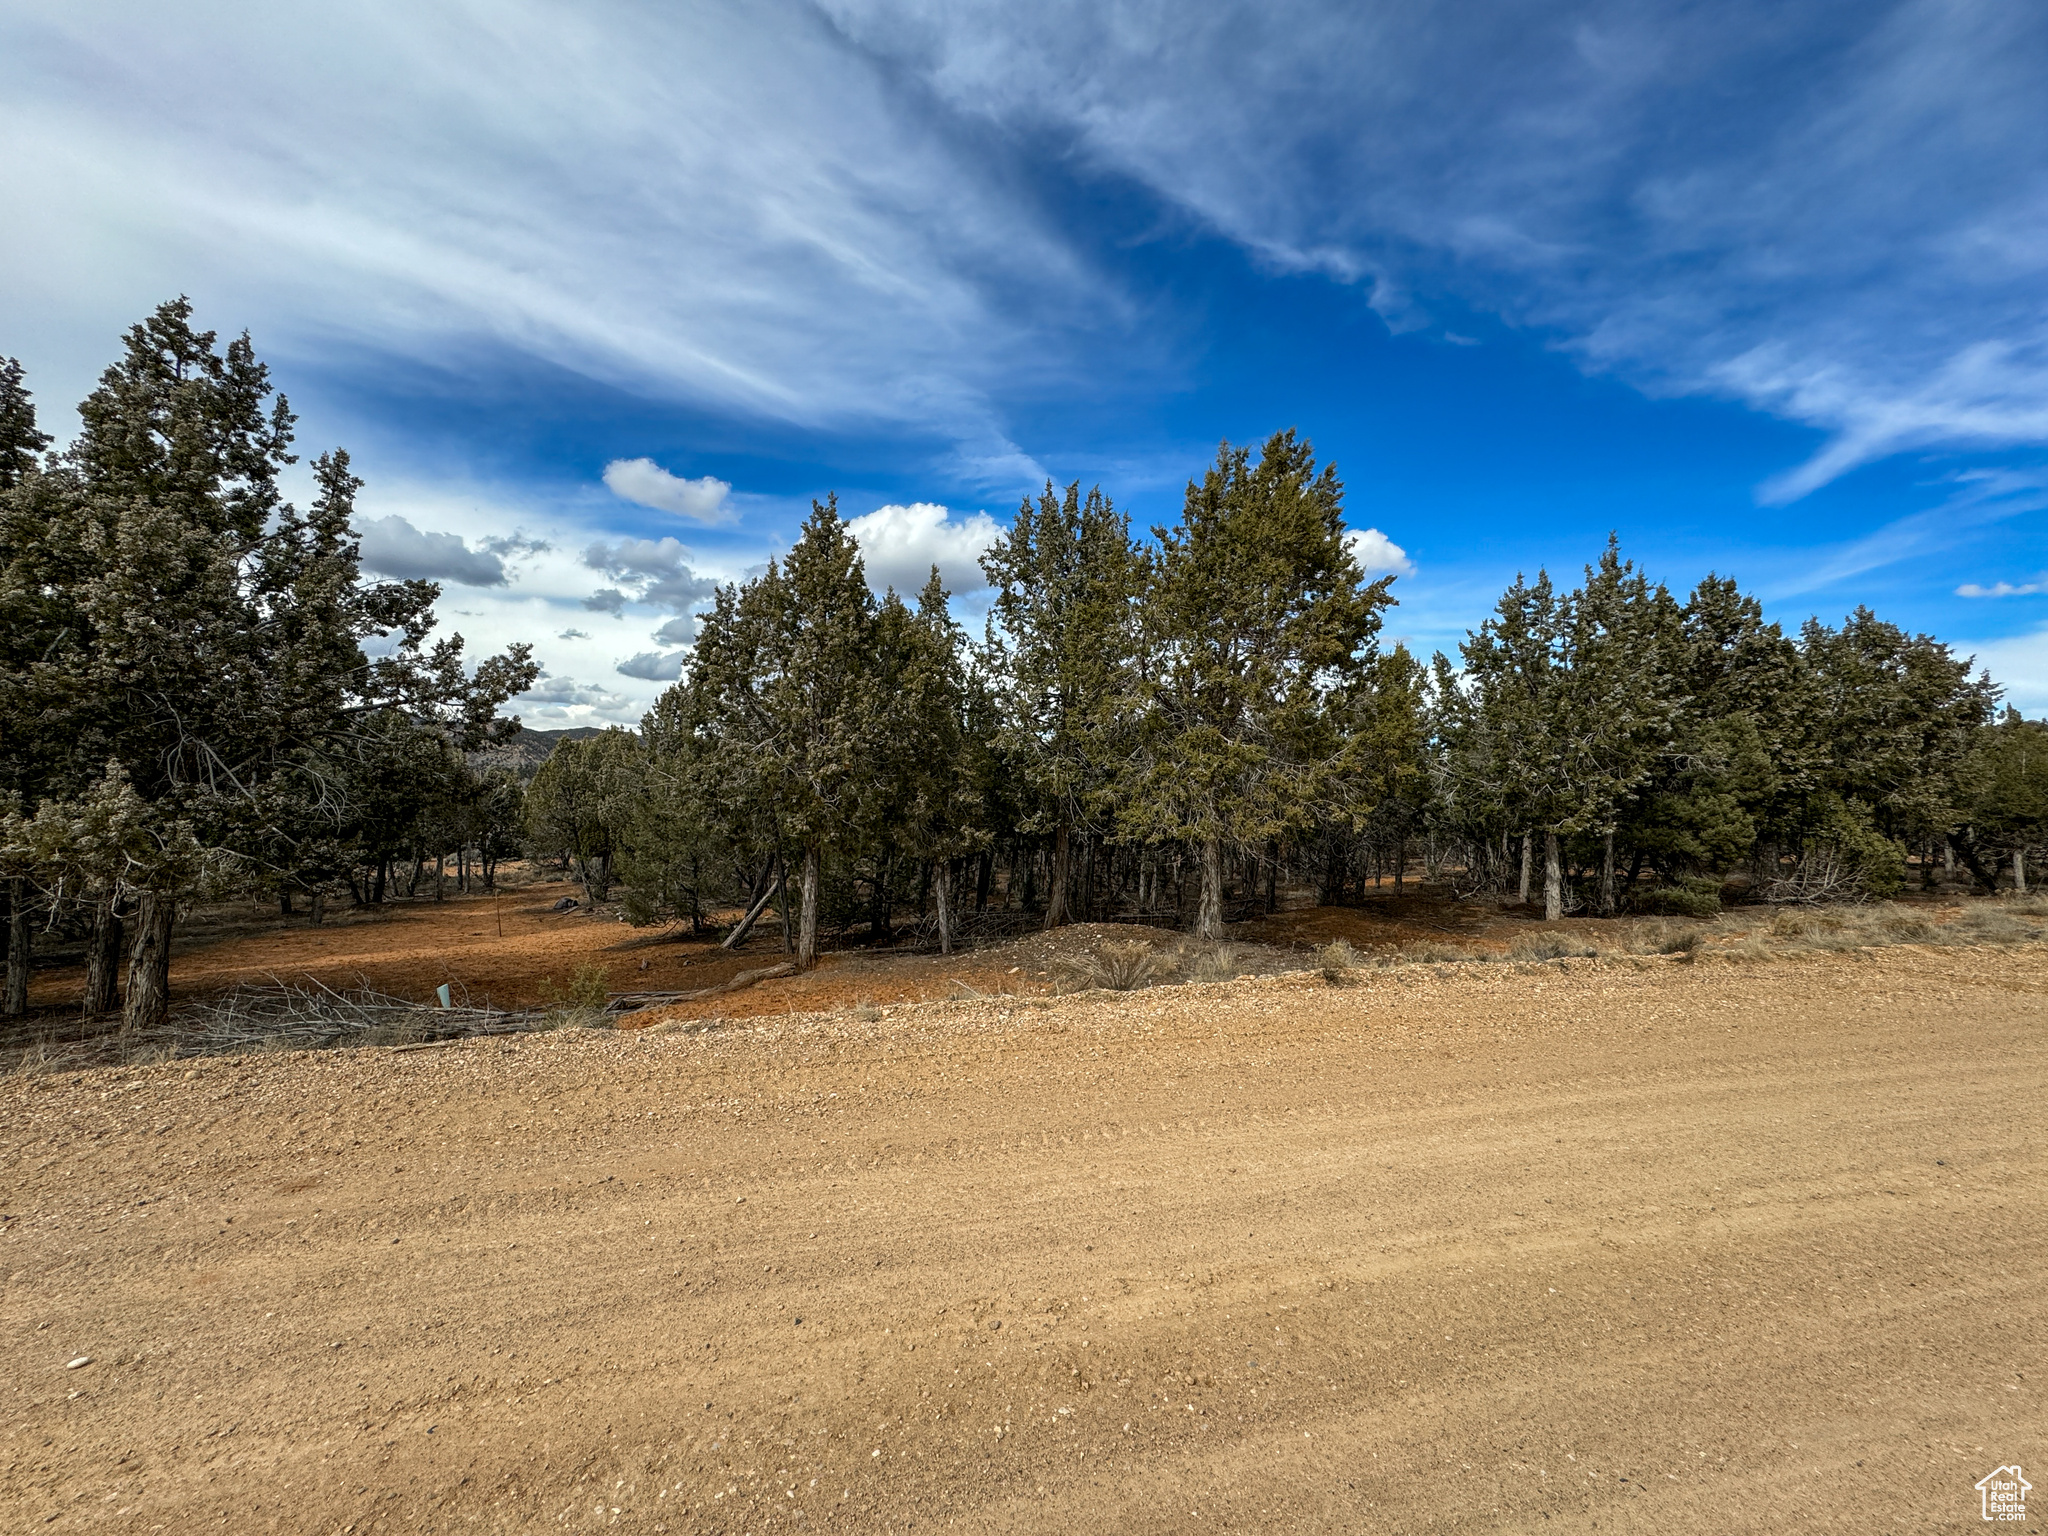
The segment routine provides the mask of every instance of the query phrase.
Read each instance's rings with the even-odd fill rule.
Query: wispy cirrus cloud
[[[958,9],[915,0],[824,0],[850,37],[914,72],[957,111],[1018,131],[1056,135],[1106,171],[1134,178],[1283,270],[1318,271],[1362,287],[1396,329],[1430,325],[1433,303],[1470,304],[1548,333],[1585,362],[1655,391],[1727,395],[1826,432],[1821,450],[1758,488],[1764,500],[1790,501],[1870,460],[1911,447],[1997,447],[2048,441],[2048,137],[2039,84],[2048,65],[2048,13],[1989,0],[1898,0],[1866,8],[1739,1],[1710,7],[1576,0],[1458,7],[1335,6],[1298,0],[1176,8],[1157,0],[1051,0]]]
[[[50,0],[27,0],[0,19],[0,126],[8,141],[13,219],[0,259],[38,358],[58,357],[57,399],[78,397],[117,328],[167,292],[234,296],[234,321],[256,329],[267,351],[320,366],[338,350],[412,359],[431,368],[507,350],[639,395],[737,416],[847,432],[907,426],[980,463],[1007,436],[990,385],[1045,372],[1038,341],[1052,329],[1100,320],[1102,300],[1055,229],[966,143],[899,98],[887,68],[863,54],[800,0],[717,0],[687,7],[627,3],[594,9],[545,0],[435,9],[359,0],[254,27],[237,7],[160,8],[122,0],[88,14]],[[679,509],[692,516],[716,499],[701,479]],[[625,472],[645,492],[653,475]]]

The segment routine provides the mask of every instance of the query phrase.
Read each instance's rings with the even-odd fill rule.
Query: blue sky
[[[1862,604],[1977,654],[2030,712],[2048,703],[2048,12],[2006,3],[1397,4],[928,3],[538,4],[135,5],[17,2],[0,19],[6,241],[0,243],[0,353],[19,354],[57,431],[128,323],[179,291],[221,330],[249,329],[302,416],[302,446],[348,445],[362,474],[365,558],[390,573],[444,579],[443,620],[484,647],[531,639],[548,674],[521,711],[537,725],[634,718],[682,663],[693,605],[783,548],[811,498],[837,490],[881,578],[910,582],[937,559],[974,612],[975,549],[1043,478],[1100,483],[1142,523],[1166,521],[1217,443],[1296,426],[1341,468],[1362,547],[1400,575],[1391,634],[1450,649],[1519,568],[1575,572],[1607,535],[1676,588],[1711,570],[1740,577],[1788,625]]]

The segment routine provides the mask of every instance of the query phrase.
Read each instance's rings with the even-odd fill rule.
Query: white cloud
[[[622,499],[710,525],[732,522],[734,515],[728,504],[731,485],[708,475],[694,480],[677,477],[647,458],[611,461],[602,473],[605,485]]]
[[[621,722],[636,719],[643,709],[632,700],[600,685],[580,683],[571,677],[556,677],[544,672],[534,687],[510,701],[506,712],[553,722],[578,723],[594,720]]]
[[[2018,584],[2002,581],[1986,586],[1975,583],[1966,583],[1956,588],[1956,595],[1967,598],[1998,598],[2048,593],[2048,576],[2034,581]]]
[[[636,589],[630,600],[679,612],[713,595],[716,583],[693,570],[691,551],[673,537],[656,539],[632,538],[594,542],[584,551],[584,564]],[[627,597],[613,588],[585,600],[589,604],[617,614]]]
[[[1071,158],[1142,185],[1282,271],[1316,271],[1360,286],[1396,330],[1424,325],[1433,305],[1491,312],[1556,339],[1586,364],[1655,391],[1729,396],[1823,430],[1829,440],[1811,460],[1759,488],[1767,500],[1791,500],[1873,458],[1915,447],[1977,448],[2048,442],[2048,141],[2039,100],[2045,29],[2038,8],[1971,0],[1895,0],[1859,8],[1739,1],[1705,7],[1641,6],[1622,0],[1484,0],[1461,8],[1333,5],[1319,0],[1229,0],[1197,8],[1079,0],[945,7],[918,0],[822,0],[851,37],[910,72],[962,116],[1059,143]]]
[[[620,675],[644,681],[672,682],[680,677],[684,661],[689,653],[685,649],[666,653],[655,652],[639,653],[618,664],[616,670]]]
[[[1976,642],[1963,641],[1952,644],[1956,655],[1973,656],[1977,667],[1988,672],[2005,691],[2005,702],[2036,718],[2048,715],[2048,625],[2021,635]]]
[[[400,579],[446,580],[477,587],[503,587],[507,581],[504,563],[497,553],[470,549],[462,537],[451,533],[424,532],[400,515],[356,520],[362,566],[379,574]]]
[[[851,432],[904,426],[979,461],[1005,432],[989,390],[1038,364],[1053,332],[1100,325],[1111,303],[1011,177],[990,174],[993,147],[940,130],[888,65],[872,58],[802,0],[710,0],[687,6],[573,6],[557,0],[501,0],[485,9],[352,0],[255,24],[236,6],[164,7],[118,0],[87,11],[51,0],[0,7],[0,137],[8,143],[10,225],[0,256],[11,342],[53,401],[82,396],[121,329],[166,294],[192,293],[205,321],[252,328],[265,358],[316,371],[343,357],[489,369],[506,352],[640,395],[747,418]]]
[[[1375,577],[1391,573],[1399,576],[1414,577],[1416,568],[1403,549],[1376,528],[1347,532],[1344,542],[1362,570],[1369,576]]]
[[[879,593],[891,587],[910,601],[924,587],[935,564],[948,590],[958,595],[987,585],[977,558],[1002,531],[987,513],[977,512],[956,518],[946,507],[928,502],[907,505],[891,504],[847,521],[848,528],[860,545],[869,586]]]

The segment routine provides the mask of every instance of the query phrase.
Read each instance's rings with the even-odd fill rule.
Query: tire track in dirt
[[[2038,1453],[2043,1422],[2030,1370],[2044,1319],[2041,952],[1832,959],[1756,968],[1647,964],[1393,973],[1341,992],[1304,978],[1027,1005],[1007,1000],[639,1037],[581,1033],[425,1053],[265,1057],[0,1084],[7,1168],[0,1505],[49,1530],[894,1529],[1137,1531],[1412,1528],[1425,1520],[1491,1529],[1862,1529],[1961,1521],[1984,1470]]]

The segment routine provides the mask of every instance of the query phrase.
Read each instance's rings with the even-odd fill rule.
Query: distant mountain
[[[509,742],[485,748],[467,755],[471,766],[479,772],[502,768],[511,768],[522,780],[531,778],[561,742],[586,739],[603,734],[602,728],[583,727],[554,730],[537,730],[523,727]]]

